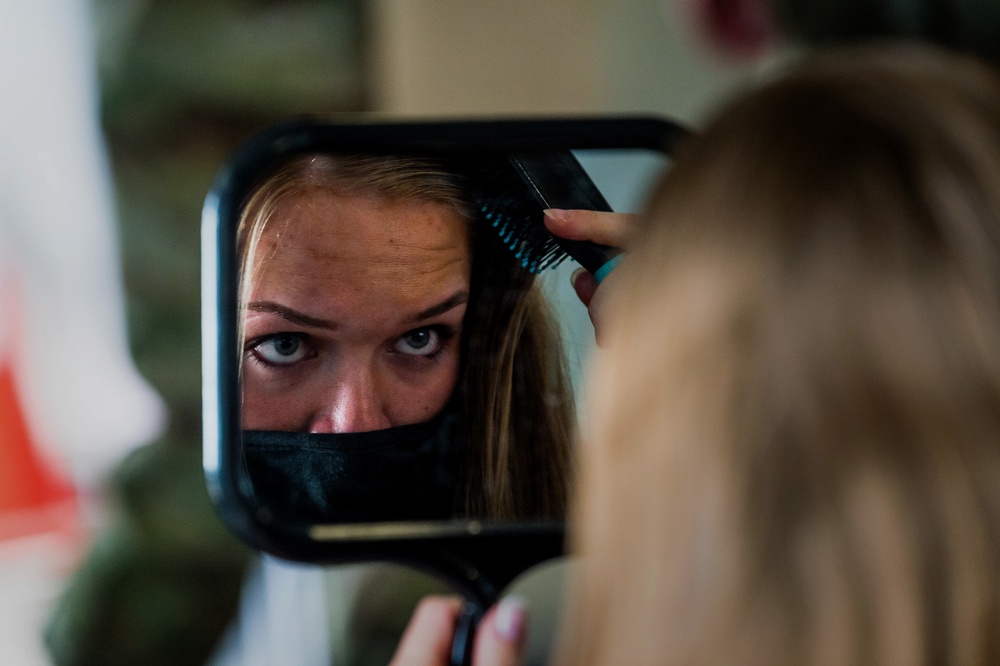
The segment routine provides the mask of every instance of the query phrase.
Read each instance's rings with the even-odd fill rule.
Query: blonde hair
[[[460,512],[473,518],[555,520],[564,518],[567,495],[570,444],[575,430],[575,410],[557,326],[532,275],[522,270],[486,223],[478,220],[458,166],[423,156],[354,154],[310,154],[293,159],[265,178],[249,195],[241,213],[236,248],[241,261],[240,286],[241,321],[247,298],[245,286],[262,270],[268,258],[255,262],[259,240],[266,227],[288,223],[277,214],[284,202],[312,191],[344,196],[373,195],[392,202],[411,201],[438,203],[451,209],[469,225],[472,262],[470,292],[463,329],[461,377],[452,402],[459,421],[459,440],[463,448],[465,480]]]
[[[844,52],[814,60],[784,79],[738,99],[683,151],[656,196],[621,273],[605,354],[591,387],[591,428],[583,443],[572,546],[583,557],[559,664],[1000,664],[1000,83],[994,73],[970,61],[913,48]]]

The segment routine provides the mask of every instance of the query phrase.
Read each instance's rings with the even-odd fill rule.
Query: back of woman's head
[[[565,663],[694,664],[1000,663],[1000,83],[988,69],[925,50],[850,51],[819,59],[731,104],[683,153],[653,201],[632,253],[622,267],[607,339],[609,348],[596,367],[589,434],[585,439],[573,543],[584,559],[563,656]]]

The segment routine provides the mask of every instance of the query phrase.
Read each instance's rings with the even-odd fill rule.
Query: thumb
[[[428,596],[420,602],[401,640],[390,666],[443,666],[448,663],[457,620],[462,606],[461,600],[452,597]]]

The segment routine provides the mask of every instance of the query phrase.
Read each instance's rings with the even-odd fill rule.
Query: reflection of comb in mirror
[[[535,273],[557,266],[569,255],[600,280],[611,270],[621,250],[591,242],[563,239],[551,234],[543,223],[543,211],[550,208],[607,211],[613,210],[573,154],[567,151],[511,154],[484,161],[480,176],[480,209],[487,221],[497,230],[504,245],[513,252],[523,268]]]

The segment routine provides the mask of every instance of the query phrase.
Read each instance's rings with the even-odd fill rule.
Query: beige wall
[[[693,122],[747,76],[747,67],[719,61],[700,45],[668,0],[371,0],[370,69],[374,110],[410,115],[496,115],[526,113],[654,112]]]
[[[378,0],[374,2],[373,74],[377,105],[390,112],[448,113],[580,112],[598,107],[601,93],[596,71],[602,55],[595,46],[598,36],[598,9],[595,2],[575,0]]]

